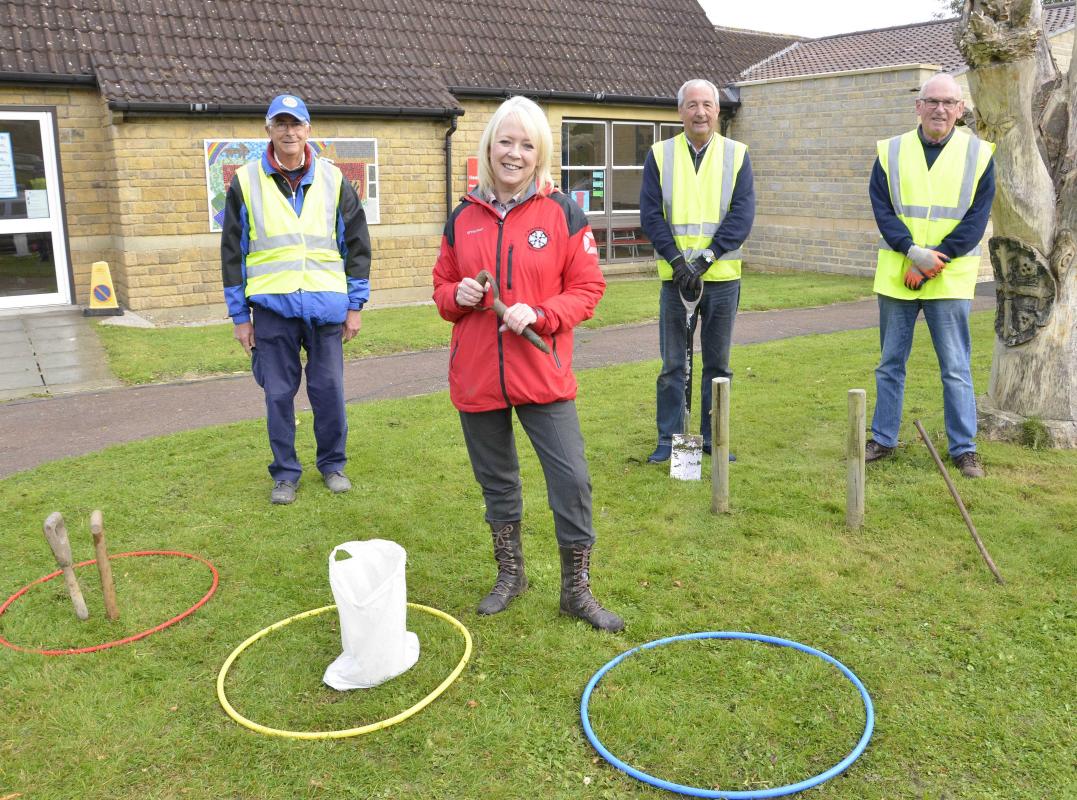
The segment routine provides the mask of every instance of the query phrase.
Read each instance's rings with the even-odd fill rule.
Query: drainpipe
[[[445,186],[446,220],[452,212],[453,204],[452,179],[452,147],[451,138],[457,129],[457,115],[450,116],[450,126],[445,134],[444,150],[445,154]]]

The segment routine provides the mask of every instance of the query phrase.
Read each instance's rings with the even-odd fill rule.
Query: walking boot
[[[576,545],[568,547],[559,546],[561,565],[561,580],[560,613],[585,620],[597,629],[615,633],[621,631],[625,625],[623,619],[616,614],[603,608],[593,596],[590,589],[589,570],[591,546]]]
[[[498,569],[496,581],[492,590],[479,604],[477,610],[480,615],[491,615],[504,611],[512,599],[525,591],[528,585],[524,567],[521,536],[521,525],[520,521],[490,523],[492,531],[494,554]]]

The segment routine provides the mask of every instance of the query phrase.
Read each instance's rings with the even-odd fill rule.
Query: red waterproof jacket
[[[449,371],[450,397],[457,410],[479,412],[526,404],[541,404],[576,398],[577,384],[571,369],[574,326],[591,317],[605,289],[593,233],[579,205],[551,186],[509,210],[504,219],[487,203],[475,194],[467,196],[448,219],[433,276],[433,298],[442,317],[453,323]],[[513,331],[498,332],[499,322],[493,311],[459,306],[455,299],[457,286],[464,277],[476,277],[483,268],[493,275],[506,307],[521,302],[530,305],[540,317],[532,326],[552,351],[547,355]]]

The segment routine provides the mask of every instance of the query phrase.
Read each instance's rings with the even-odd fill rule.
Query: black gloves
[[[678,255],[670,262],[673,269],[673,275],[672,279],[674,283],[683,294],[698,295],[700,287],[699,284],[699,279],[695,274],[692,266],[688,264],[682,255]]]
[[[714,260],[713,256],[709,259],[704,255],[700,255],[690,263],[690,268],[694,277],[699,278],[703,276],[711,266]]]

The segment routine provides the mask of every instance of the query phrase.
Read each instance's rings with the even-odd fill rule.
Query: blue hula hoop
[[[731,800],[751,800],[784,796],[814,787],[839,774],[850,766],[864,751],[872,735],[874,724],[874,709],[869,694],[860,680],[844,665],[826,653],[801,643],[768,635],[740,632],[698,632],[659,639],[640,645],[617,656],[598,670],[588,683],[583,693],[580,706],[581,720],[586,736],[596,751],[613,766],[640,781],[660,789],[695,797]],[[711,790],[670,782],[645,773],[618,759],[599,740],[592,729],[589,718],[589,703],[592,691],[605,674],[633,654],[673,642],[699,639],[736,639],[762,642],[795,649],[820,658],[836,667],[858,690],[863,701],[866,717],[864,730],[857,744],[849,754],[837,764],[822,773],[797,783],[763,790],[743,791],[729,791]]]

